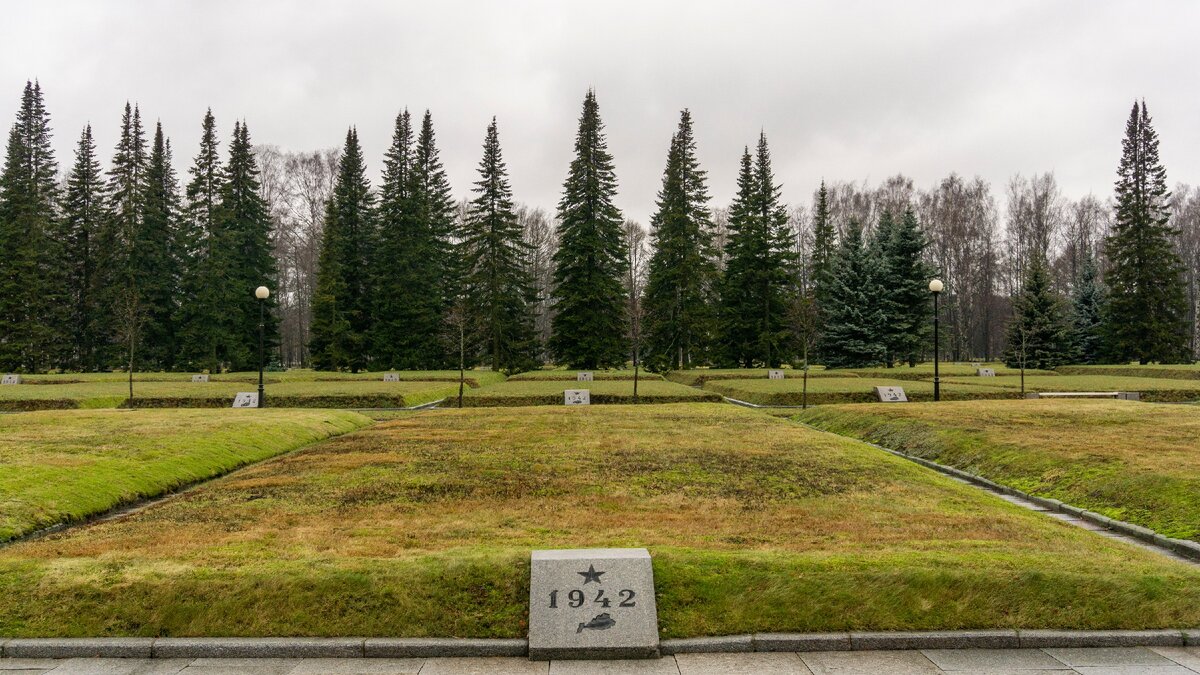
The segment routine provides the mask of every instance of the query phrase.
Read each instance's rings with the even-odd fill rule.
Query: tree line
[[[735,198],[727,208],[713,208],[688,109],[672,136],[649,230],[624,217],[615,204],[617,180],[595,94],[586,94],[561,199],[553,215],[514,200],[495,118],[486,129],[471,197],[456,201],[440,159],[432,115],[397,114],[378,189],[368,179],[367,159],[352,126],[340,151],[293,153],[251,144],[246,122],[237,121],[223,157],[212,112],[205,114],[199,150],[181,189],[161,123],[147,143],[139,109],[127,105],[109,170],[101,170],[90,127],[83,129],[71,169],[60,179],[50,143],[49,119],[38,83],[28,83],[23,94],[0,178],[0,309],[6,328],[0,339],[0,370],[125,368],[136,352],[138,369],[188,370],[254,367],[258,322],[254,286],[272,287],[266,330],[274,361],[327,369],[438,369],[465,363],[514,372],[550,362],[581,368],[616,366],[634,360],[652,369],[821,363],[834,367],[916,363],[931,349],[929,278],[943,277],[944,347],[952,359],[1003,357],[1011,363],[1041,368],[1068,361],[1180,361],[1193,357],[1200,248],[1200,193],[1184,186],[1169,194],[1146,106],[1136,106],[1127,126],[1117,188],[1110,205],[1091,197],[1068,204],[1049,173],[1009,182],[1006,234],[999,234],[996,203],[986,183],[952,175],[927,192],[900,175],[875,188],[846,182],[821,183],[810,208],[785,205],[765,133],[741,153]]]

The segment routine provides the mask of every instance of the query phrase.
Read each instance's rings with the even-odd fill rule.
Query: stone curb
[[[424,658],[449,657],[528,656],[528,642],[524,639],[467,639],[445,638],[366,638],[364,642],[363,656],[374,658]]]
[[[661,640],[660,645],[660,652],[664,655],[691,653],[730,653],[755,651],[754,635],[744,635],[675,639]]]
[[[528,645],[525,639],[387,638],[66,638],[14,639],[0,638],[0,657],[53,659],[78,658],[405,658],[528,656]],[[660,647],[662,654],[892,650],[949,649],[1006,649],[1023,648],[1200,646],[1200,628],[1179,630],[999,630],[818,633],[772,633],[663,640]]]
[[[1170,538],[1142,526],[1110,518],[1106,516],[1064,503],[1059,500],[1039,497],[1006,485],[1002,485],[978,475],[866,441],[853,438],[885,452],[996,492],[1020,498],[1040,505],[1047,509],[1064,513],[1139,540],[1155,547],[1161,548],[1200,563],[1200,543]],[[824,433],[832,433],[801,423],[805,426]]]

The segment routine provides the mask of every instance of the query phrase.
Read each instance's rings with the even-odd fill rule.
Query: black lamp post
[[[934,401],[940,401],[939,355],[939,347],[940,343],[939,326],[938,297],[944,286],[942,281],[938,279],[932,279],[929,284],[929,289],[933,297],[933,310],[934,339],[933,346],[934,368]]]
[[[255,291],[255,296],[259,301],[260,312],[259,333],[259,357],[258,398],[257,405],[259,408],[264,407],[264,380],[263,375],[265,363],[264,338],[265,322],[265,303],[270,293],[269,289],[265,286],[260,286]]]

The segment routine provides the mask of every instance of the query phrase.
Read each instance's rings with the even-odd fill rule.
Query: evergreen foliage
[[[310,349],[314,366],[319,369],[359,371],[367,366],[366,347],[371,316],[371,284],[372,254],[376,238],[374,216],[375,199],[365,174],[365,163],[355,128],[351,128],[347,135],[332,196],[327,205],[324,234],[320,253],[311,329]]]
[[[707,360],[715,327],[714,297],[717,277],[711,233],[712,225],[705,171],[701,170],[697,156],[690,112],[686,109],[681,112],[678,128],[672,138],[661,188],[658,194],[657,209],[651,220],[651,239],[653,251],[649,263],[648,277],[641,307],[644,314],[644,362],[650,370],[666,370],[692,367]]]
[[[1116,208],[1114,225],[1105,245],[1109,264],[1105,280],[1110,292],[1103,325],[1106,351],[1110,359],[1121,362],[1136,360],[1143,364],[1153,361],[1168,363],[1186,361],[1189,356],[1186,289],[1183,278],[1183,265],[1171,241],[1178,233],[1169,223],[1168,193],[1165,169],[1159,161],[1159,141],[1143,100],[1140,106],[1135,103],[1128,119],[1116,185]]]
[[[882,291],[886,316],[884,331],[888,365],[895,359],[915,367],[924,348],[930,341],[932,311],[928,288],[928,283],[935,273],[923,259],[927,241],[914,213],[909,208],[897,223],[886,213],[875,236],[879,239],[882,257],[878,268],[883,277],[879,285]]]
[[[180,260],[175,254],[181,209],[178,180],[173,167],[169,140],[163,135],[162,124],[157,123],[143,183],[142,219],[133,234],[130,265],[133,276],[137,279],[141,305],[145,308],[145,322],[142,332],[143,338],[142,363],[151,368],[166,369],[173,367],[176,349],[175,318],[178,310],[176,293],[179,283]]]
[[[744,151],[738,177],[738,192],[730,209],[728,238],[725,250],[727,261],[720,287],[720,361],[727,365],[750,367],[757,364],[775,368],[785,359],[783,347],[789,340],[786,311],[787,302],[786,291],[790,281],[789,266],[793,261],[786,211],[780,199],[780,188],[774,184],[766,135],[761,133],[753,161],[748,148]]]
[[[101,369],[100,350],[107,338],[110,325],[101,303],[102,292],[97,248],[105,217],[105,187],[90,124],[82,131],[75,155],[75,162],[68,178],[62,206],[65,239],[62,261],[66,270],[66,280],[70,302],[69,318],[71,346],[70,353],[63,365],[86,371],[95,371]]]
[[[509,373],[530,369],[534,364],[537,347],[534,335],[534,316],[532,308],[536,302],[536,293],[526,265],[530,247],[522,239],[522,228],[515,212],[505,163],[502,158],[496,121],[494,117],[488,128],[474,193],[461,233],[461,244],[464,275],[462,289],[476,350],[482,353],[483,359],[493,370]]]
[[[611,156],[608,152],[595,94],[589,89],[584,101],[574,148],[576,156],[571,163],[558,208],[560,246],[553,258],[555,263],[553,300],[556,313],[552,322],[551,350],[561,364],[576,368],[593,369],[620,365],[626,361],[626,303],[622,279],[629,264],[622,242],[622,214],[613,202],[617,185]]]
[[[877,366],[885,361],[887,350],[884,340],[887,317],[881,301],[884,295],[878,271],[878,262],[872,255],[871,247],[864,244],[862,229],[858,222],[852,222],[841,242],[834,263],[823,312],[825,323],[818,347],[826,368],[847,368]]]
[[[277,287],[275,262],[272,254],[270,238],[272,225],[267,204],[261,195],[259,172],[247,126],[243,123],[236,123],[230,145],[229,156],[220,192],[219,229],[225,244],[222,248],[227,272],[222,281],[223,306],[230,325],[230,340],[227,350],[230,367],[235,370],[254,369],[258,364],[257,347],[261,314],[263,323],[265,345],[269,353],[278,342],[278,323],[275,312],[276,298],[273,293],[266,301],[256,299],[254,294],[256,287],[264,285],[273,290]]]
[[[1107,299],[1105,290],[1100,280],[1095,258],[1089,256],[1084,262],[1074,288],[1071,317],[1070,351],[1073,363],[1093,364],[1103,362],[1103,345],[1102,322],[1104,314],[1104,306]]]
[[[1053,291],[1045,259],[1036,255],[1029,263],[1023,288],[1013,302],[1014,313],[1008,327],[1008,347],[1004,356],[1005,364],[1012,368],[1043,369],[1053,369],[1067,362],[1069,349],[1066,320],[1063,304]]]

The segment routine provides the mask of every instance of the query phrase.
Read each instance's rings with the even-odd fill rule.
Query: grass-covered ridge
[[[1168,536],[1200,541],[1200,414],[1193,407],[1100,400],[1033,400],[979,403],[969,402],[864,408],[832,405],[800,414],[798,419],[830,431],[871,441],[975,473],[1013,487],[1154,529]]]
[[[384,373],[396,373],[401,381],[436,382],[459,382],[459,371],[452,370],[415,371],[411,370],[358,372],[318,371],[307,369],[290,369],[285,371],[268,371],[265,375],[266,383],[293,382],[369,381],[382,381]],[[60,373],[24,375],[23,380],[29,384],[63,384],[105,382],[127,382],[128,374],[124,372],[103,372],[99,373]],[[188,382],[195,373],[185,372],[136,372],[134,376],[135,384],[139,382]],[[489,370],[468,370],[463,374],[467,386],[476,387],[503,381],[505,375]],[[210,380],[215,383],[226,382],[257,383],[258,372],[241,371],[210,374]]]
[[[1195,380],[1102,375],[1058,375],[1050,376],[1028,375],[1024,378],[1026,392],[1100,392],[1121,391],[1140,392],[1142,401],[1161,402],[1180,402],[1200,400],[1200,381]],[[1007,375],[990,378],[964,378],[958,377],[944,378],[944,382],[963,384],[984,380],[991,386],[1020,391],[1021,377]]]
[[[185,411],[49,411],[0,416],[0,542],[58,523],[81,520],[122,504],[153,496],[316,441],[362,427],[371,421],[355,413],[321,410],[240,410],[218,411],[189,410]]]
[[[577,377],[580,372],[591,372],[595,381],[618,380],[633,380],[636,372],[632,369],[616,369],[587,371],[556,368],[527,371],[510,376],[508,381],[577,381]],[[636,374],[639,381],[659,381],[663,379],[662,375],[642,370]]]
[[[541,380],[510,380],[503,383],[488,386],[466,392],[463,405],[473,407],[551,405],[562,405],[564,389],[589,389],[591,404],[634,403],[633,382],[629,380],[599,380],[588,382]],[[660,380],[639,381],[637,403],[699,402],[704,401],[718,402],[722,399],[716,394],[672,382]],[[448,400],[446,405],[457,404]]]
[[[807,401],[809,405],[877,402],[874,386],[900,386],[911,401],[933,400],[933,382],[859,377],[821,377],[809,379],[807,385]],[[765,379],[748,380],[710,380],[704,385],[706,389],[737,400],[768,406],[800,406],[804,400],[804,382],[799,379],[770,380]],[[944,400],[1015,398],[1018,394],[1008,389],[988,385],[993,378],[979,378],[979,382],[950,383],[942,382],[941,395]]]
[[[1066,375],[1098,375],[1194,380],[1200,380],[1200,364],[1153,364],[1141,365],[1131,364],[1129,365],[1088,365],[1062,366],[1056,369],[1060,373]]]
[[[431,402],[457,393],[457,383],[434,381],[384,382],[380,379],[347,379],[327,381],[300,380],[268,382],[265,390],[267,407],[356,408],[389,407],[408,407]],[[0,410],[19,410],[127,407],[128,386],[125,382],[103,380],[60,384],[23,384],[0,387]],[[187,380],[134,382],[134,407],[229,407],[238,391],[256,391],[257,381],[223,380],[214,379],[207,383],[193,383]]]
[[[529,550],[539,548],[648,546],[654,558],[660,625],[664,638],[768,631],[886,630],[1015,627],[1144,628],[1200,625],[1200,570],[1043,517],[875,449],[732,405],[676,405],[426,411],[387,422],[240,471],[131,516],[0,549],[0,635],[345,635],[515,637],[525,636]]]

